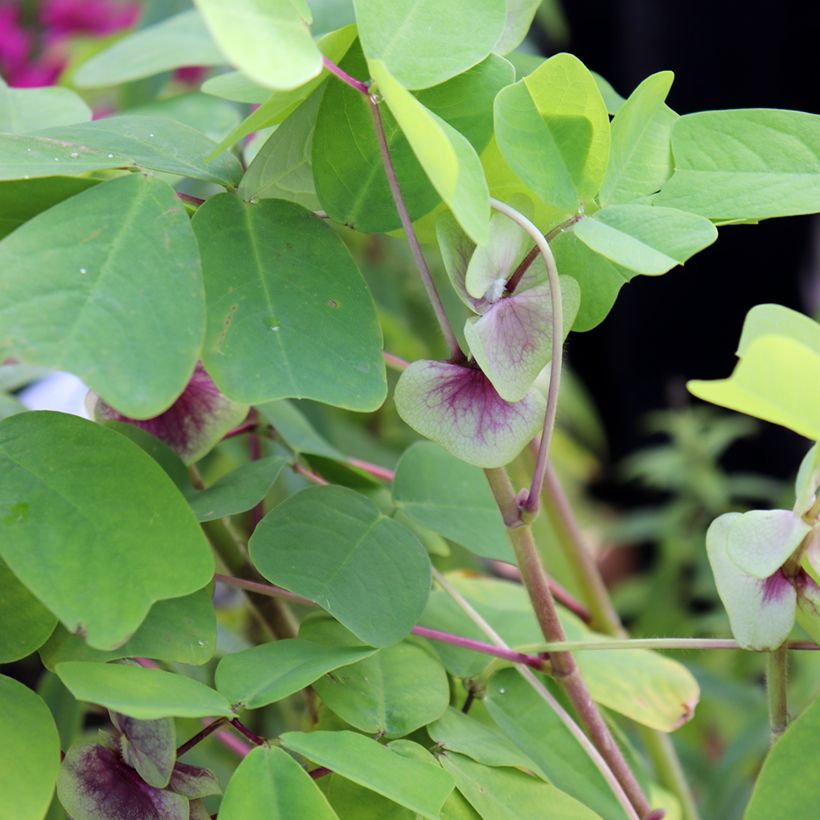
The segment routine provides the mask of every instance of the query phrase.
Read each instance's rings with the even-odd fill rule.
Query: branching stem
[[[767,654],[766,680],[769,712],[770,739],[773,746],[786,729],[789,719],[787,691],[788,673],[788,648],[785,644]]]

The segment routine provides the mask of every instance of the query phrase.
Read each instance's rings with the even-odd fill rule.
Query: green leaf
[[[466,232],[475,242],[480,243],[487,238],[489,218],[489,194],[480,161],[474,149],[467,139],[444,120],[424,106],[391,75],[382,61],[374,59],[368,61],[372,76],[381,94],[433,186]]]
[[[40,654],[44,664],[49,668],[63,661],[104,661],[137,657],[196,665],[202,665],[213,657],[216,643],[216,618],[210,590],[206,587],[190,595],[159,601],[153,605],[141,625],[125,644],[111,651],[102,651],[88,646],[81,636],[69,633],[60,625],[41,649]]]
[[[804,817],[808,807],[815,804],[817,791],[816,768],[816,757],[817,739],[820,734],[820,699],[816,698],[791,725],[770,750],[759,773],[749,804],[744,815],[745,820],[771,820],[778,817]]]
[[[254,203],[261,199],[282,199],[294,202],[310,210],[320,210],[321,204],[316,193],[311,160],[311,152],[317,115],[323,94],[321,90],[315,93],[281,124],[266,140],[250,164],[240,184],[239,195],[246,201]]]
[[[794,587],[780,572],[765,581],[754,577],[740,569],[730,557],[728,548],[733,526],[741,516],[737,513],[727,513],[714,520],[706,532],[706,548],[719,595],[727,612],[734,637],[745,648],[760,650],[766,649],[771,650],[780,646],[790,633],[795,620],[796,596]]]
[[[526,38],[535,15],[541,5],[541,0],[506,0],[506,20],[504,28],[499,38],[492,49],[497,54],[506,54],[517,48]]]
[[[351,409],[370,412],[380,406],[386,394],[386,380],[381,348],[382,339],[372,299],[358,270],[342,240],[318,218],[294,204],[272,199],[251,206],[227,194],[211,198],[199,208],[192,224],[199,240],[208,301],[208,319],[203,362],[219,387],[228,397],[251,404],[289,397],[307,398]]]
[[[370,790],[340,776],[332,774],[319,779],[320,787],[333,808],[341,818],[354,818],[361,820],[417,820],[417,814]]]
[[[672,173],[671,137],[672,127],[679,116],[664,103],[675,75],[670,71],[662,71],[647,77],[633,92],[617,113],[612,123],[612,137],[609,164],[601,189],[599,200],[602,205],[626,203],[658,191]]]
[[[200,88],[203,93],[223,98],[235,102],[261,105],[271,96],[269,88],[252,80],[241,72],[237,71],[230,71],[206,79]]]
[[[213,574],[213,560],[207,543],[183,497],[161,468],[139,448],[118,434],[77,417],[51,412],[36,412],[12,417],[0,422],[0,553],[15,574],[71,631],[82,629],[92,647],[109,650],[123,643],[136,630],[155,601],[186,595],[208,584]],[[93,578],[94,595],[89,595],[89,578]]]
[[[262,501],[286,462],[282,456],[272,456],[255,461],[251,461],[230,472],[210,487],[189,497],[189,502],[199,522],[210,521],[238,514],[247,511]]]
[[[458,543],[481,556],[513,563],[512,551],[502,518],[485,478],[480,470],[457,459],[435,444],[428,442],[417,442],[410,447],[399,460],[393,484],[393,496],[396,503],[412,520]]]
[[[4,561],[0,558],[0,588],[3,592],[0,596],[0,623],[4,624],[0,636],[0,664],[10,663],[26,657],[46,642],[56,626],[57,619],[19,580]]]
[[[414,89],[430,87],[461,73],[483,60],[494,48],[506,26],[506,4],[504,0],[452,0],[446,4],[431,0],[393,0],[388,4],[375,0],[354,0],[356,19],[364,52],[369,61],[377,61],[404,87]],[[469,36],[465,36],[465,24],[469,19]]]
[[[801,462],[799,470],[795,480],[795,493],[796,499],[794,509],[795,514],[803,516],[814,504],[817,492],[820,487],[820,445],[815,444],[809,451]]]
[[[52,797],[60,763],[60,742],[54,721],[48,708],[39,696],[14,679],[0,675],[0,735],[3,739],[0,749],[0,815],[17,820],[41,820],[45,815]]]
[[[573,231],[566,231],[553,240],[551,244],[559,270],[577,280],[581,290],[581,303],[572,330],[577,331],[585,331],[596,327],[607,315],[614,304],[621,287],[632,279],[635,273],[593,251],[578,238]]]
[[[98,184],[99,180],[85,178],[57,177],[39,179],[6,181],[0,183],[0,240],[35,216],[68,198]]]
[[[117,85],[157,74],[184,66],[208,66],[225,64],[228,60],[214,42],[199,14],[192,9],[163,20],[151,26],[135,31],[87,60],[72,75],[72,81],[78,88],[91,88]]]
[[[727,111],[707,111],[681,117],[672,129],[672,145],[676,171],[656,199],[656,203],[694,212],[718,220],[759,220],[773,217],[820,212],[820,115],[791,111],[768,109],[740,109]]]
[[[614,88],[608,80],[595,71],[590,71],[593,77],[605,103],[609,114],[615,116],[620,110],[626,101]]]
[[[816,410],[820,403],[820,354],[789,337],[768,335],[755,340],[746,348],[731,377],[722,380],[686,382],[688,390],[696,396],[706,401],[784,426],[814,441],[820,439],[820,418]]]
[[[437,720],[428,726],[427,730],[433,740],[446,751],[460,753],[488,766],[502,766],[519,767],[535,771],[537,768],[531,759],[518,748],[512,741],[496,728],[473,718],[451,707]]]
[[[365,733],[393,738],[404,736],[440,717],[448,705],[450,694],[446,672],[435,655],[413,641],[403,641],[317,680],[314,684],[315,691],[328,707],[347,723]],[[299,634],[330,647],[355,642],[355,638],[340,625],[326,618],[316,618],[304,623]]]
[[[635,204],[610,206],[599,211],[591,217],[580,220],[573,228],[575,235],[592,250],[620,266],[640,274],[656,275],[665,273],[677,265],[682,264],[694,254],[713,243],[717,238],[717,230],[708,219],[680,210]]]
[[[217,150],[222,151],[252,133],[285,121],[310,98],[316,96],[314,92],[328,79],[329,75],[325,70],[308,82],[294,89],[287,91],[276,91],[272,95],[268,93],[260,100],[262,104],[229,133],[220,144]],[[321,53],[332,62],[337,64],[341,62],[356,37],[355,26],[348,26],[340,30],[333,32],[320,39],[317,44]],[[309,144],[305,149],[309,156],[310,150]],[[317,99],[322,99],[320,94]]]
[[[70,125],[91,120],[92,110],[78,95],[67,89],[54,86],[39,88],[10,88],[0,76],[0,132],[24,133],[46,127]]]
[[[235,105],[198,92],[192,92],[159,99],[128,110],[129,115],[168,118],[184,124],[207,136],[211,140],[218,141],[224,138],[241,121],[241,116]]]
[[[202,717],[215,716],[233,717],[233,711],[224,696],[194,679],[162,670],[127,664],[68,661],[56,665],[55,672],[77,699],[102,706],[140,720],[154,720],[166,717]]]
[[[230,780],[219,810],[219,820],[293,820],[299,818],[314,820],[338,820],[337,816],[319,789],[302,767],[287,753],[277,747],[259,747],[252,750],[238,766]]]
[[[119,750],[124,762],[135,769],[144,782],[156,788],[165,788],[169,783],[176,759],[176,740],[175,725],[172,718],[165,718],[158,720],[138,720],[112,711],[110,715],[113,724],[118,731]]]
[[[96,186],[40,214],[0,242],[0,280],[5,298],[0,306],[0,357],[11,356],[25,362],[74,372],[116,409],[130,417],[145,418],[162,413],[185,388],[199,354],[203,332],[204,298],[196,242],[184,209],[167,183],[139,175],[130,175]],[[46,310],[50,321],[42,322]]]
[[[291,0],[234,0],[229,5],[220,0],[195,0],[195,4],[204,18],[212,35],[231,63],[253,80],[271,88],[284,90],[296,88],[319,74],[322,69],[322,56],[311,36],[309,26],[311,19],[305,3],[301,9]]]
[[[491,717],[504,733],[534,764],[533,770],[566,793],[582,801],[603,817],[623,818],[623,810],[597,767],[551,708],[514,669],[502,669],[488,681],[484,702]],[[453,749],[474,758],[471,749]],[[484,763],[490,765],[490,760],[478,760]]]
[[[437,820],[441,807],[453,788],[452,778],[438,766],[400,755],[368,737],[348,731],[315,731],[310,733],[286,732],[280,738],[283,746],[352,781],[368,788],[432,820]]]
[[[389,646],[407,635],[424,608],[430,589],[430,566],[427,554],[411,531],[381,514],[369,499],[351,490],[335,486],[311,487],[288,498],[267,515],[255,530],[249,545],[252,562],[269,581],[306,597],[328,611],[362,640],[374,646]]]
[[[291,448],[298,453],[321,456],[335,460],[344,460],[345,456],[320,435],[305,417],[292,402],[283,400],[260,405],[256,408],[268,422],[276,429],[277,433],[287,444]]]
[[[749,310],[743,324],[742,332],[736,355],[742,358],[751,344],[762,337],[774,335],[788,337],[800,343],[820,355],[820,322],[794,310],[775,304],[761,304],[753,307]]]
[[[521,401],[510,403],[501,398],[489,380],[479,369],[439,362],[419,360],[402,372],[394,394],[397,410],[402,419],[416,431],[439,444],[456,457],[472,465],[488,468],[506,465],[517,456],[542,426],[545,408],[544,395],[533,387]]]
[[[357,662],[371,655],[376,651],[370,647],[344,645],[327,646],[301,639],[287,639],[265,644],[223,657],[216,670],[216,687],[231,703],[238,704],[247,709],[255,709],[273,703],[305,688],[327,673]]]
[[[573,214],[583,205],[591,202],[603,182],[610,150],[610,129],[607,111],[595,81],[584,65],[573,55],[564,53],[553,56],[533,73],[502,91],[495,101],[496,139],[504,157],[511,167],[544,202],[555,206],[567,215]]]
[[[595,820],[599,816],[586,806],[550,784],[513,769],[484,766],[458,754],[447,752],[440,757],[442,765],[453,777],[459,790],[484,820],[543,820],[551,818],[555,820]]]

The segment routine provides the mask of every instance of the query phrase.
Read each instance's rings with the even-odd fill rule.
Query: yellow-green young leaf
[[[816,698],[795,721],[793,721],[768,754],[759,775],[750,801],[744,816],[745,820],[773,820],[777,818],[794,818],[810,816],[817,806],[817,743],[820,736],[820,698]]]
[[[156,462],[135,444],[115,432],[74,416],[46,411],[13,416],[0,422],[0,553],[16,576],[72,631],[82,630],[92,648],[112,649],[124,643],[140,625],[155,601],[191,594],[212,580],[214,563],[209,546],[179,490]],[[94,577],[93,594],[89,594],[89,577]]]
[[[322,68],[322,56],[310,33],[310,14],[305,4],[300,8],[291,0],[233,0],[229,3],[219,0],[195,0],[196,5],[218,45],[234,65],[252,79],[272,89],[287,90],[296,88],[319,74]]]
[[[479,63],[493,50],[506,25],[506,0],[450,0],[446,3],[434,0],[355,0],[356,18],[364,51],[369,60],[380,61],[403,87],[414,89],[426,88],[445,81]],[[469,36],[465,36],[465,25],[469,20]]]
[[[42,128],[68,125],[91,120],[91,108],[75,93],[65,88],[56,87],[30,88],[10,88],[0,76],[0,132],[24,133]]]
[[[811,508],[814,503],[818,489],[820,489],[820,445],[815,444],[802,460],[795,482],[795,495],[796,499],[793,512],[798,515],[803,515]]]
[[[590,202],[599,190],[607,168],[610,148],[610,126],[607,110],[594,79],[582,62],[572,55],[563,53],[550,58],[531,74],[500,92],[495,101],[496,138],[502,154],[511,167],[542,200],[568,215]]]
[[[9,677],[0,676],[0,796],[0,816],[15,820],[41,820],[46,815],[54,788],[60,763],[60,741],[50,710],[39,696],[19,682]]]
[[[369,60],[368,64],[374,81],[433,185],[468,235],[478,244],[486,240],[489,221],[489,193],[478,156],[468,140],[434,113],[426,108],[393,77],[381,60]]]
[[[820,405],[820,353],[786,336],[767,335],[758,338],[746,347],[730,378],[712,381],[690,381],[686,384],[690,392],[703,400],[781,425],[812,440],[820,439],[820,415],[817,409]]]
[[[399,754],[368,737],[349,731],[316,731],[308,733],[288,731],[279,737],[283,746],[340,775],[372,790],[432,820],[438,820],[442,805],[453,789],[453,779],[437,765]]]
[[[277,91],[262,100],[262,104],[228,134],[214,151],[218,153],[225,150],[249,134],[282,122],[288,118],[330,75],[323,71],[314,78],[292,90]],[[317,44],[321,53],[334,63],[339,64],[356,37],[356,30],[354,26],[348,26],[320,38]],[[306,150],[309,156],[309,145]]]
[[[507,54],[517,48],[526,37],[538,8],[541,4],[541,0],[506,0],[506,20],[504,29],[493,47],[493,52],[502,55]]]
[[[287,752],[275,747],[259,747],[252,750],[237,767],[229,782],[219,809],[219,820],[309,820],[339,820],[337,816],[318,787],[303,768]]]
[[[102,706],[140,720],[154,720],[166,717],[202,717],[215,716],[233,717],[233,712],[226,698],[222,695],[198,681],[180,674],[129,664],[70,661],[58,664],[54,670],[76,699]]]
[[[135,31],[87,60],[72,75],[71,80],[78,88],[92,88],[116,85],[150,76],[182,66],[208,66],[225,64],[228,60],[214,42],[201,17],[194,9],[173,16],[146,28]]]
[[[761,304],[753,307],[749,310],[745,319],[736,356],[743,357],[751,343],[764,336],[771,335],[786,336],[802,344],[820,356],[820,323],[799,312],[778,304]]]
[[[791,111],[759,109],[700,112],[681,117],[673,127],[671,139],[676,171],[656,199],[657,203],[698,213],[718,220],[746,220],[820,212],[820,115]]]
[[[449,752],[441,755],[442,765],[453,777],[459,790],[481,817],[496,820],[544,820],[550,818],[565,820],[596,820],[600,817],[585,805],[552,785],[516,769],[485,766],[459,754]]]
[[[664,103],[674,78],[672,71],[662,71],[647,77],[635,90],[619,110],[612,123],[612,137],[610,158],[605,179],[601,188],[599,200],[602,205],[630,202],[640,197],[657,192],[672,173],[671,135],[672,127],[679,116]]]

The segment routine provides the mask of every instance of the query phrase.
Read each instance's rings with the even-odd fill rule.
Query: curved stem
[[[529,668],[516,667],[519,673],[550,707],[584,750],[596,766],[623,808],[629,820],[636,820],[639,816],[621,784],[604,758],[572,718]],[[499,648],[509,649],[508,645],[493,628],[440,572],[434,568],[433,575],[436,582],[454,601],[474,624]]]
[[[329,59],[323,56],[323,62],[324,68],[334,75],[344,83],[366,96],[369,96],[369,89],[368,85],[354,78]]]
[[[448,348],[451,361],[462,361],[464,357],[454,332],[451,326],[439,294],[422,251],[401,193],[385,132],[379,103],[374,96],[368,95],[368,101],[373,119],[377,139],[390,190],[413,257],[421,277],[423,284]]]
[[[785,644],[767,654],[766,682],[768,699],[771,745],[775,743],[784,732],[789,721],[787,690],[788,668],[788,649]]]
[[[510,218],[529,234],[544,259],[549,279],[552,314],[552,352],[550,366],[550,379],[544,423],[534,470],[528,495],[522,506],[522,510],[530,519],[538,513],[551,439],[555,423],[562,367],[563,317],[560,283],[556,264],[547,240],[532,222],[515,209],[498,200],[490,198],[491,207]]]

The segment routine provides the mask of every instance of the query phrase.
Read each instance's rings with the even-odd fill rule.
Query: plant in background
[[[35,691],[12,677],[0,677],[0,815],[121,818],[389,817],[696,817],[699,811],[668,735],[693,718],[700,690],[689,670],[656,649],[769,649],[772,734],[777,739],[787,721],[785,655],[817,644],[788,641],[795,609],[816,638],[817,462],[811,455],[799,473],[796,508],[718,519],[708,533],[708,551],[737,639],[627,638],[562,485],[580,451],[568,426],[556,429],[565,337],[599,324],[631,277],[663,274],[715,241],[718,225],[819,211],[820,117],[799,112],[750,110],[677,115],[665,104],[672,73],[654,74],[623,102],[569,53],[541,61],[516,53],[539,3],[356,0],[347,19],[311,12],[305,2],[196,0],[195,7],[155,22],[69,68],[74,89],[122,89],[119,114],[95,121],[75,90],[12,91],[2,99],[0,143],[0,358],[7,391],[31,378],[31,367],[68,370],[96,393],[93,421],[53,412],[22,412],[8,394],[0,427],[0,568],[4,581],[0,659],[46,668]],[[820,351],[815,322],[771,305],[750,314],[733,379],[691,389],[706,398],[819,438],[816,389]],[[820,719],[816,700],[774,746],[757,782],[749,817],[799,816],[813,769],[808,749]],[[417,319],[403,269],[383,268],[368,234],[405,239],[432,311]],[[232,67],[206,80],[200,93],[149,99],[147,79],[188,65]],[[491,577],[486,558],[516,565],[521,584]],[[89,737],[85,715],[108,710],[111,728]],[[437,243],[451,285],[428,263]],[[241,122],[234,101],[260,106]],[[429,440],[416,442],[395,414]],[[386,353],[383,333],[402,346]],[[443,340],[429,341],[433,318]]]

